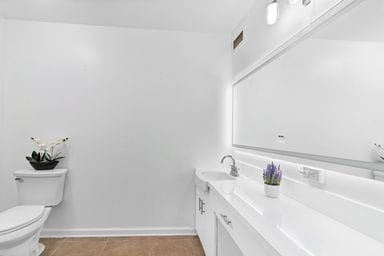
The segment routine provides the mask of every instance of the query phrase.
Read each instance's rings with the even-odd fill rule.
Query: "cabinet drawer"
[[[249,225],[239,218],[235,212],[231,208],[227,206],[225,201],[221,200],[216,197],[215,200],[217,202],[215,206],[215,213],[217,217],[222,223],[237,245],[245,256],[272,256],[266,246],[266,241],[253,229]]]

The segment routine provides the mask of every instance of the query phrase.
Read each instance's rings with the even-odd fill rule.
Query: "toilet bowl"
[[[36,205],[29,206],[17,206],[0,213],[0,256],[38,256],[44,251],[44,245],[39,244],[39,239],[42,228],[51,211],[51,207],[47,207]]]
[[[62,201],[65,177],[67,170],[61,169],[60,170],[44,171],[34,171],[26,170],[18,171],[14,173],[17,182],[19,205],[4,211],[0,213],[0,256],[36,256],[41,255],[44,250],[44,245],[39,243],[40,234],[44,224],[48,217],[53,206],[57,205]]]

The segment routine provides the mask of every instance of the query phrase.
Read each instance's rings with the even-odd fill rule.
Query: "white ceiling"
[[[22,19],[42,21],[73,23],[96,25],[119,26],[173,30],[215,33],[227,33],[231,32],[250,8],[255,0],[0,0],[0,13],[4,18]]]

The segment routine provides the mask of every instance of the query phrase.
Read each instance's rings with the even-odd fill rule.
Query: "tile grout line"
[[[107,244],[110,238],[108,236],[107,239],[106,238],[105,243],[103,247],[100,251],[96,256],[100,256],[104,251],[107,246]]]
[[[49,256],[54,256],[54,255],[59,248],[64,242],[66,238],[63,238],[62,241],[60,241],[58,245],[52,252]]]

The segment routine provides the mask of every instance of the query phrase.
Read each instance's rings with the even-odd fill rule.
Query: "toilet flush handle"
[[[16,180],[14,181],[20,182],[24,182],[24,180],[22,178],[18,177],[14,179]]]

